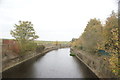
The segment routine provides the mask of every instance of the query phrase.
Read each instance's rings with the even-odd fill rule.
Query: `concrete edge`
[[[99,74],[96,74],[95,70],[94,70],[90,67],[81,59],[76,55],[77,58],[89,68],[98,78],[102,78],[99,76],[97,75]]]
[[[50,48],[43,51],[42,53],[36,54],[35,55],[33,54],[34,55],[30,57],[21,61],[10,66],[5,68],[4,70],[0,70],[2,71],[0,73],[1,73],[7,70],[20,64],[29,60],[33,58],[44,54],[49,52],[53,50],[60,49],[62,48],[52,47],[54,48]],[[1,66],[1,68],[2,68],[2,67]]]

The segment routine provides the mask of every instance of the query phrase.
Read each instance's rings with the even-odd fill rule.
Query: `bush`
[[[20,53],[18,54],[22,56],[29,52],[32,52],[36,50],[37,44],[31,41],[31,43],[29,40],[28,42],[23,44],[24,43],[19,43],[20,49]]]
[[[74,53],[70,53],[70,56],[75,56],[75,54]]]
[[[45,46],[44,45],[40,45],[36,47],[36,51],[37,53],[41,53],[45,48]]]

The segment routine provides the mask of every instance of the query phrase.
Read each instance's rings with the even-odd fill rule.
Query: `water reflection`
[[[42,56],[38,57],[37,57],[28,61],[24,63],[23,63],[20,65],[8,70],[3,73],[3,77],[12,78],[95,78],[96,76],[82,63],[75,57],[73,57],[69,56],[70,52],[70,49],[68,48],[64,48],[66,49],[61,49],[52,51],[41,57]]]

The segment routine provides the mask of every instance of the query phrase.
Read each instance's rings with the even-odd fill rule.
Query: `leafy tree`
[[[83,47],[87,49],[85,50],[91,51],[95,51],[97,48],[97,44],[101,42],[103,38],[102,37],[102,33],[103,29],[102,31],[103,27],[100,21],[95,18],[93,19],[91,19],[88,23],[83,34],[81,36]]]
[[[82,35],[76,40],[72,40],[73,47],[76,48],[80,47],[79,51],[80,50],[83,50],[88,51],[94,53],[93,51],[100,49],[104,50],[110,54],[110,56],[106,56],[107,58],[107,62],[109,63],[108,68],[116,75],[118,75],[118,72],[120,75],[120,69],[118,68],[120,63],[118,65],[119,55],[118,53],[120,49],[119,43],[120,44],[119,34],[119,30],[118,25],[120,21],[118,18],[117,14],[113,11],[111,15],[106,20],[106,24],[103,26],[100,21],[95,18],[90,20],[87,25]],[[76,47],[73,46],[78,46]],[[120,15],[119,13],[118,15]]]
[[[16,23],[14,27],[16,28],[14,30],[10,30],[12,31],[10,32],[13,37],[17,40],[20,46],[21,52],[22,53],[24,53],[30,50],[33,50],[35,45],[33,41],[39,37],[35,34],[35,32],[33,26],[33,24],[31,22],[27,21],[19,21],[19,22],[18,26]]]
[[[118,41],[119,43],[118,38],[118,18],[115,12],[113,11],[111,15],[109,16],[111,17],[108,17],[104,28],[104,32],[105,42],[105,47],[106,51],[110,52],[117,53],[118,49]]]
[[[35,34],[34,27],[33,29],[33,24],[30,23],[32,22],[24,21],[19,21],[19,25],[15,24],[14,28],[15,26],[15,29],[11,31],[11,35],[15,38],[17,39],[15,40],[19,40],[24,42],[25,41],[31,41],[38,38],[37,34],[36,36]]]
[[[118,61],[119,57],[118,59],[118,53],[120,49],[119,50],[120,47],[119,46],[120,42],[118,36],[119,38],[119,33],[118,22],[118,18],[117,14],[113,11],[111,15],[109,15],[111,16],[107,18],[106,23],[104,27],[104,31],[105,43],[104,42],[105,47],[104,45],[106,51],[110,53],[111,56],[108,61],[109,61],[110,65],[109,66],[112,71],[115,75],[118,75],[119,70],[120,71],[118,67],[119,66]]]
[[[118,21],[117,14],[113,11],[111,15],[109,15],[111,16],[107,18],[106,23],[104,29],[105,36],[107,40],[110,38],[111,38],[111,30],[114,28],[118,28]]]

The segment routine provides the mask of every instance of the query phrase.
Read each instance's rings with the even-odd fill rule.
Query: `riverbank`
[[[35,57],[25,62],[10,69],[5,71],[2,73],[3,77],[3,79],[6,78],[33,78],[31,79],[36,78],[41,78],[39,79],[46,78],[53,78],[51,79],[55,78],[55,80],[59,78],[62,79],[60,78],[65,78],[65,79],[67,78],[72,79],[76,78],[78,80],[81,78],[95,78],[95,80],[99,80],[90,69],[86,66],[80,61],[75,57],[73,57],[69,56],[70,52],[70,48],[61,48],[63,49],[54,50],[49,52],[43,56],[41,56]]]
[[[6,59],[6,61],[3,61],[2,59],[2,72],[3,72],[13,67],[18,65],[31,59],[38,56],[41,56],[53,50],[56,50],[60,48],[65,48],[70,46],[60,46],[62,47],[57,46],[53,46],[48,48],[47,48],[43,51],[40,53],[32,52],[34,53],[29,53],[24,56],[25,57],[21,59],[17,56],[12,59]]]
[[[117,76],[116,76],[112,73],[108,67],[108,63],[103,57],[99,57],[94,55],[90,55],[90,54],[84,51],[81,51],[74,48],[71,48],[71,52],[75,54],[77,58],[81,61],[94,73],[95,73],[98,78],[117,78]]]

